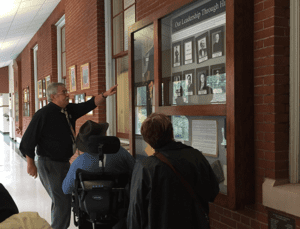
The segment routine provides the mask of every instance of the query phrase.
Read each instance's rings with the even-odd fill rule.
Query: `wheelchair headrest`
[[[118,137],[112,136],[104,136],[92,135],[94,136],[90,136],[88,140],[88,148],[90,153],[92,153],[97,154],[99,146],[102,146],[102,153],[105,154],[114,154],[118,152],[120,148],[120,141]]]

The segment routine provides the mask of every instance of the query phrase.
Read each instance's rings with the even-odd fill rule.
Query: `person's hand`
[[[116,93],[117,92],[117,88],[118,84],[115,85],[109,89],[109,90],[104,93],[106,97],[107,96],[110,96]]]
[[[27,172],[29,175],[35,177],[33,178],[37,178],[38,174],[37,173],[37,168],[35,164],[33,163],[28,163],[27,166]]]

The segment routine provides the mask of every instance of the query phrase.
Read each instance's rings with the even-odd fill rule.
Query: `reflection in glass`
[[[120,58],[116,59],[117,73],[117,82],[118,86],[117,99],[117,133],[129,134],[129,124],[128,120],[129,118],[129,92],[128,71],[128,56],[127,56]]]
[[[143,122],[147,117],[147,111],[146,107],[136,107],[135,118],[135,124],[136,128],[135,133],[139,135],[141,134],[141,126]]]
[[[113,55],[115,55],[123,51],[123,37],[124,39],[123,32],[123,13],[121,13],[121,14],[114,18],[113,21]]]
[[[189,124],[188,120],[186,116],[172,116],[172,121],[174,137],[175,140],[184,141],[189,141]]]
[[[138,31],[133,34],[134,38],[134,89],[135,109],[135,141],[136,155],[147,155],[144,151],[147,145],[140,135],[140,130],[142,123],[150,114],[154,112],[155,104],[154,72],[154,56],[153,29],[153,25],[151,25]]]
[[[133,6],[127,9],[124,13],[124,51],[128,50],[128,27],[135,23],[135,5],[133,5]]]
[[[162,78],[172,83],[166,84],[165,90],[170,91],[168,100],[164,97],[163,106],[189,105],[212,104],[222,104],[226,103],[226,45],[226,7],[223,5],[214,11],[207,14],[205,10],[220,4],[219,0],[212,0],[208,1],[198,1],[174,12],[161,20],[161,40],[162,74]],[[222,79],[218,85],[212,85],[210,84],[216,75],[220,75]],[[174,74],[181,75],[180,83],[174,83]],[[204,12],[203,16],[198,12]],[[191,21],[190,15],[194,15]],[[207,79],[207,84],[203,81]]]
[[[128,8],[129,6],[135,3],[135,0],[124,0],[124,9]]]
[[[122,5],[122,0],[113,0],[113,5],[112,3],[113,11],[113,16],[117,15],[119,13],[123,10]]]

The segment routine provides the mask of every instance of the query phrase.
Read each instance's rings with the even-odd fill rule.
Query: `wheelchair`
[[[93,173],[79,169],[76,171],[75,190],[72,195],[72,210],[74,214],[74,225],[80,229],[96,228],[105,229],[110,229],[114,227],[119,228],[124,228],[129,202],[129,189],[130,177],[126,174],[112,174],[105,171],[105,166],[99,167],[99,172]],[[112,154],[117,153],[120,147],[120,142],[117,137],[107,136],[91,136],[89,139],[89,148],[90,152],[99,153],[99,161],[103,162],[104,154]],[[119,226],[117,225],[123,225],[123,227]]]

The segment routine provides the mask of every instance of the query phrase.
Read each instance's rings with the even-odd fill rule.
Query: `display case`
[[[254,168],[253,109],[253,27],[251,23],[253,16],[253,5],[251,1],[235,0],[182,1],[176,0],[171,7],[163,7],[159,10],[137,22],[129,28],[129,67],[130,109],[130,151],[136,158],[148,156],[145,151],[147,145],[140,134],[140,127],[143,120],[153,112],[163,113],[169,116],[173,124],[174,134],[175,139],[200,150],[212,166],[219,180],[220,186],[220,193],[216,198],[215,203],[231,209],[241,209],[246,205],[254,202]]]

